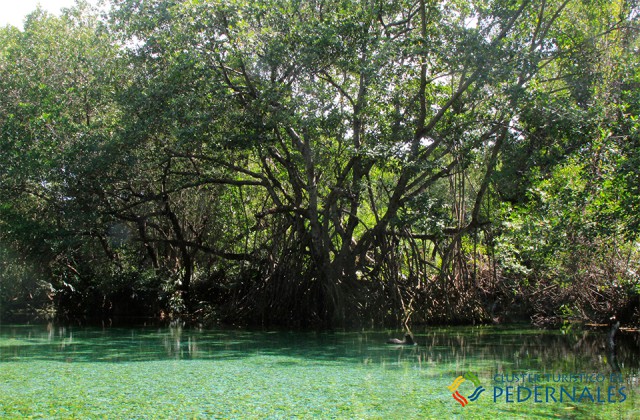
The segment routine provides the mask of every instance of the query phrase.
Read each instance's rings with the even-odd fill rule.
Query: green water
[[[567,333],[500,327],[433,328],[413,331],[421,346],[406,347],[383,344],[387,338],[402,334],[388,331],[310,333],[278,331],[202,330],[160,328],[106,329],[42,326],[0,326],[0,418],[257,418],[511,418],[640,418],[638,370],[640,354],[637,339],[621,336],[618,341],[618,360],[622,372],[612,378],[604,331]],[[468,375],[456,390],[468,400],[478,385],[486,389],[463,407],[448,388],[458,376]],[[561,385],[576,394],[559,401]],[[518,402],[517,385],[522,385],[520,398],[525,400],[526,388],[534,392],[526,401]]]

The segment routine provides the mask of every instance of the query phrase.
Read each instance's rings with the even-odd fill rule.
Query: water
[[[640,349],[636,338],[620,335],[617,354],[621,373],[614,373],[606,350],[605,331],[548,332],[516,327],[468,327],[413,330],[420,347],[385,345],[386,339],[402,333],[383,331],[317,333],[307,332],[227,330],[199,330],[168,328],[71,328],[46,326],[0,326],[0,418],[381,418],[543,418],[640,418],[639,375]],[[459,403],[452,396],[454,390],[466,399]]]

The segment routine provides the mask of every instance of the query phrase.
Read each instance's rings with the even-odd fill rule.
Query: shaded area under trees
[[[0,121],[2,149],[0,201],[1,297],[4,311],[30,307],[73,319],[136,315],[189,318],[197,321],[315,326],[506,321],[526,316],[544,323],[574,317],[599,321],[624,310],[637,319],[638,281],[637,208],[638,74],[638,6],[634,2],[502,1],[457,2],[401,1],[264,1],[252,2],[115,0],[110,17],[100,18],[81,4],[58,19],[37,11],[28,18],[23,32],[11,27],[0,30]]]

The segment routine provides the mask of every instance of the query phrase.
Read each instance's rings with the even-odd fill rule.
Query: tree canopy
[[[23,31],[8,27],[0,30],[0,118],[2,161],[0,196],[0,252],[4,255],[2,299],[15,300],[71,318],[140,315],[190,318],[200,322],[265,323],[310,326],[482,321],[519,316],[552,321],[573,315],[595,320],[638,304],[638,215],[638,5],[633,1],[485,1],[283,0],[235,1],[113,0],[109,16],[98,16],[82,3],[59,18],[37,11],[28,17]]]

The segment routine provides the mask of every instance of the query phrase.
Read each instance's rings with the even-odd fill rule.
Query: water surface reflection
[[[419,346],[398,346],[384,344],[388,337],[401,334],[387,331],[333,332],[254,331],[250,330],[203,330],[179,328],[80,328],[49,325],[42,326],[0,326],[0,361],[53,360],[69,362],[130,362],[175,359],[180,360],[241,358],[270,355],[324,362],[378,364],[387,368],[396,368],[406,363],[414,364],[420,367],[432,365],[450,365],[454,370],[472,367],[479,371],[520,371],[525,370],[552,371],[606,371],[611,369],[607,363],[606,331],[576,331],[565,333],[558,331],[543,331],[515,326],[507,327],[484,326],[480,327],[429,328],[413,331]],[[637,372],[640,364],[640,342],[637,334],[618,334],[617,339],[617,356],[621,369],[627,372]]]

